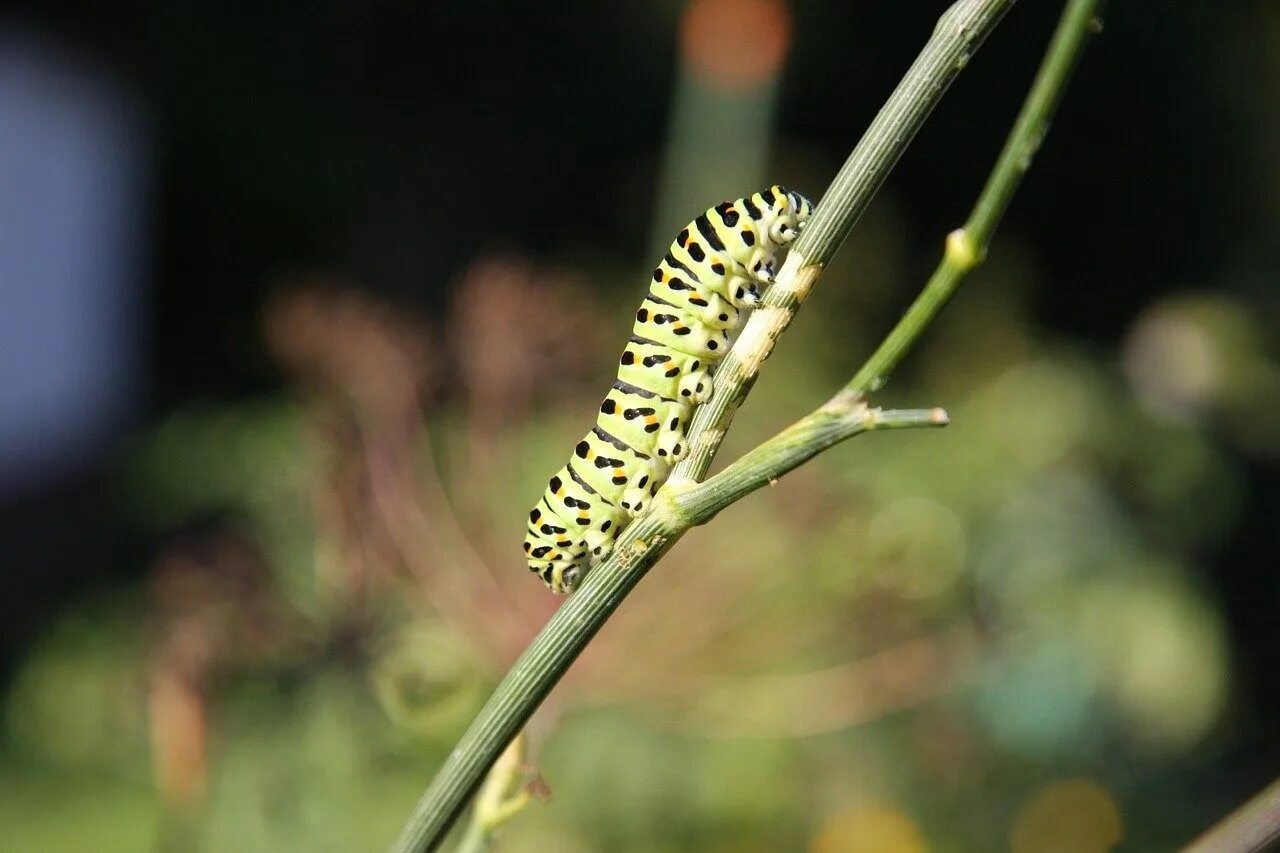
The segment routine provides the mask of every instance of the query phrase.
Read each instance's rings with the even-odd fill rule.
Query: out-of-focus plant
[[[263,660],[276,653],[282,637],[296,636],[283,623],[285,617],[271,599],[260,554],[251,544],[228,529],[194,531],[170,546],[157,562],[152,583],[157,632],[152,644],[148,704],[153,758],[158,786],[164,801],[176,809],[195,806],[203,799],[207,786],[207,695],[220,673],[247,660]]]
[[[1169,297],[1150,307],[1136,320],[1127,338],[1123,360],[1125,372],[1137,395],[1160,420],[1210,421],[1228,430],[1245,448],[1274,456],[1280,449],[1280,366],[1269,348],[1264,328],[1257,317],[1240,304],[1222,296],[1190,293]]]

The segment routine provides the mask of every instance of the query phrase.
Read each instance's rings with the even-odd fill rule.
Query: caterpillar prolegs
[[[773,280],[776,251],[794,240],[813,208],[802,194],[776,185],[745,198],[718,204],[695,218],[677,236],[654,271],[648,294],[637,312],[633,332],[621,356],[618,377],[601,404],[596,426],[576,445],[572,459],[551,478],[541,501],[531,510],[524,545],[529,567],[556,593],[570,592],[588,568],[608,555],[619,532],[637,515],[666,479],[671,466],[686,453],[685,432],[695,407],[710,398],[713,369],[729,349],[728,331],[736,325],[741,311],[759,302],[759,286]]]

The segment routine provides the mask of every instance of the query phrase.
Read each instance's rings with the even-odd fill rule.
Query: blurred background
[[[658,251],[700,209],[778,180],[817,198],[928,35],[945,4],[754,0],[538,4],[95,4],[74,1],[10,6],[0,19],[0,820],[9,850],[358,850],[383,848],[488,691],[557,604],[522,561],[523,515],[591,419]],[[884,405],[948,407],[953,425],[943,432],[874,434],[838,448],[687,536],[638,589],[530,725],[530,779],[545,796],[516,817],[499,843],[503,850],[1155,850],[1185,842],[1280,773],[1280,640],[1276,518],[1280,503],[1280,159],[1280,7],[1265,0],[1113,3],[990,256],[878,399]],[[723,449],[727,461],[820,403],[853,372],[921,285],[982,184],[1033,74],[1061,4],[1020,3],[951,89],[771,361]]]

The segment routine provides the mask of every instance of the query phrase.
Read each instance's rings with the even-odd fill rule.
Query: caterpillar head
[[[561,595],[566,594],[574,590],[580,578],[580,568],[576,565],[569,565],[567,568],[563,566],[557,566],[549,573],[549,577],[544,577],[544,581],[554,594]]]
[[[779,246],[787,245],[797,237],[801,229],[812,213],[813,205],[805,196],[798,192],[776,184],[768,190],[774,201],[770,206],[771,220],[768,225],[768,234],[770,241]]]
[[[554,560],[538,559],[530,557],[528,561],[529,570],[541,578],[546,585],[554,594],[561,595],[570,592],[575,588],[582,575],[582,567],[576,562],[570,559],[558,559]]]

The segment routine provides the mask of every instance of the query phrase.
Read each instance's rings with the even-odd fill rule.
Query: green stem
[[[477,822],[468,823],[466,830],[453,853],[486,853],[492,848],[493,836],[487,829]]]
[[[490,770],[477,796],[471,819],[454,853],[485,853],[490,850],[497,836],[508,821],[527,806],[532,797],[523,787],[526,736],[521,732],[509,744]]]
[[[669,513],[650,512],[633,522],[620,537],[610,558],[590,572],[578,590],[559,608],[498,685],[420,799],[393,848],[399,851],[436,850],[493,762],[649,568],[673,543],[682,530]]]
[[[703,483],[673,489],[673,495],[682,515],[694,525],[706,523],[719,511],[765,485],[772,485],[783,476],[832,446],[862,433],[874,430],[946,426],[950,419],[942,409],[884,411],[869,407],[863,399],[846,394],[839,394],[825,405],[743,456]]]
[[[762,307],[756,311],[717,370],[713,398],[697,409],[689,429],[689,453],[674,470],[671,479],[699,481],[705,477],[727,429],[777,340],[807,298],[827,262],[844,242],[905,150],[949,86],[1013,4],[1015,0],[959,0],[940,17],[931,38],[862,137],[826,191],[767,294]]]
[[[1280,779],[1272,783],[1185,848],[1184,853],[1213,853],[1217,851],[1237,851],[1241,853],[1251,853],[1271,849],[1271,845],[1280,840]]]
[[[845,389],[861,397],[876,390],[952,296],[967,274],[984,260],[990,241],[1042,142],[1064,90],[1063,82],[1070,77],[1089,33],[1096,29],[1095,19],[1103,0],[1071,0],[1066,6],[1038,74],[1005,145],[965,225],[947,236],[944,257],[915,301]]]
[[[640,579],[691,525],[706,520],[732,501],[785,473],[835,442],[875,427],[922,426],[945,421],[939,410],[890,413],[867,408],[857,380],[820,409],[702,485],[691,483],[704,475],[729,419],[774,341],[808,293],[826,261],[843,240],[950,80],[1010,7],[1014,0],[960,0],[943,15],[932,37],[829,190],[789,258],[790,275],[770,290],[765,307],[751,319],[760,330],[733,371],[727,371],[742,343],[741,337],[718,371],[715,399],[720,401],[720,413],[699,411],[703,424],[698,461],[677,467],[670,484],[660,492],[649,510],[624,530],[609,558],[588,574],[580,587],[554,615],[499,684],[414,809],[393,849],[404,851],[436,849],[483,778],[486,771]],[[1090,16],[1081,20],[1071,12],[1097,6],[1097,0],[1075,0],[1068,9],[1024,112],[1035,105],[1042,129],[1075,60],[1063,61],[1064,27],[1081,30],[1070,42],[1078,52]],[[1022,172],[1007,175],[998,168],[979,203],[988,212],[976,219],[989,225],[974,230],[988,239]],[[895,358],[883,359],[871,377],[883,376],[919,334],[931,313],[901,337]],[[851,164],[868,171],[866,176],[851,175]],[[1013,135],[1019,138],[1026,123],[1020,118]]]

